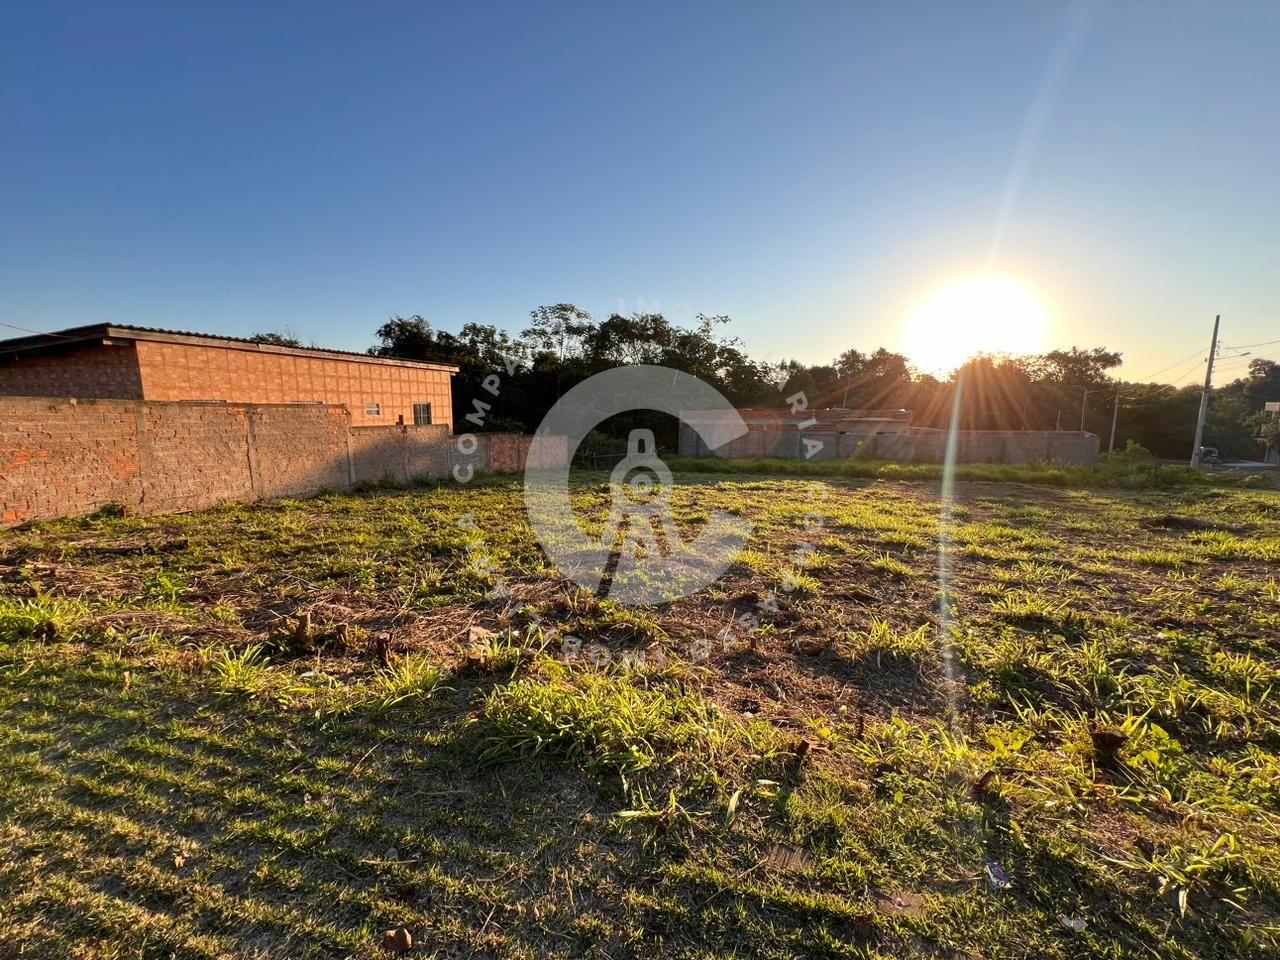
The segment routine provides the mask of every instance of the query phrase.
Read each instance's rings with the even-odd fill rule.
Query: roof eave
[[[0,357],[15,355],[21,353],[55,350],[70,347],[81,347],[88,344],[101,343],[107,339],[107,325],[94,325],[81,328],[73,328],[54,334],[39,334],[0,341]]]
[[[138,330],[134,328],[107,326],[107,338],[150,342],[171,343],[196,346],[220,346],[224,348],[307,358],[323,358],[355,362],[409,366],[436,370],[453,374],[460,370],[458,366],[427,361],[420,361],[402,358],[391,358],[352,352],[332,351],[321,348],[298,348],[256,341],[172,332]]]

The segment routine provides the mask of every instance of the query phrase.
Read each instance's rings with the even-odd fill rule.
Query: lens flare
[[[913,308],[904,325],[901,338],[904,352],[920,369],[934,373],[950,372],[976,353],[1037,353],[1044,349],[1049,327],[1049,316],[1039,298],[1025,286],[1004,276],[981,274],[960,279],[941,288],[926,297]]]

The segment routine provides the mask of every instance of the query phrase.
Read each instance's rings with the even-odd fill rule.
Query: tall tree
[[[530,312],[530,322],[521,335],[535,351],[544,351],[553,354],[562,360],[581,356],[585,339],[595,330],[594,319],[588,311],[568,303],[539,306]]]
[[[1038,357],[1036,363],[1038,379],[1052,383],[1085,388],[1098,386],[1110,380],[1107,372],[1122,364],[1122,354],[1101,347],[1083,350],[1074,346],[1066,350],[1053,350]]]

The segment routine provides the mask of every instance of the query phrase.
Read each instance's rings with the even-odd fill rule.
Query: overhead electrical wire
[[[1176,379],[1171,382],[1178,386],[1184,386],[1188,377],[1198,378],[1200,375],[1200,371],[1194,367],[1192,367],[1184,372]]]
[[[1258,346],[1265,346],[1273,344],[1280,344],[1280,339],[1267,341],[1250,344],[1236,345],[1224,345],[1224,348],[1229,349],[1241,349]]]
[[[1182,359],[1170,364],[1166,367],[1156,371],[1139,379],[1137,382],[1149,382],[1155,377],[1168,370],[1181,365],[1185,363],[1189,360],[1200,355],[1203,351],[1198,349]]]
[[[1257,360],[1276,362],[1273,358],[1265,357],[1254,357],[1243,357],[1233,358],[1227,362],[1222,364],[1216,365],[1214,369],[1235,369],[1241,366],[1251,366],[1254,361]]]
[[[1183,365],[1181,370],[1169,380],[1172,384],[1178,384],[1189,376],[1198,373],[1198,368],[1204,361],[1202,357],[1197,356],[1190,366]]]
[[[67,337],[60,334],[37,330],[2,321],[0,321],[0,325],[11,329],[18,330],[25,333],[61,339],[77,339],[72,337]]]

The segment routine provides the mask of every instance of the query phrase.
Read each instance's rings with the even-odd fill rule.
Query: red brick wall
[[[527,435],[508,433],[493,433],[479,436],[487,445],[487,470],[494,472],[519,472],[525,469],[530,453],[533,438]],[[564,437],[548,437],[542,448],[544,462],[532,464],[535,468],[560,466],[568,460],[567,443]]]
[[[262,352],[252,347],[219,346],[140,341],[136,344],[143,394],[149,400],[231,400],[244,403],[273,404],[312,402],[347,405],[355,426],[391,425],[402,415],[405,424],[413,424],[413,403],[432,403],[432,423],[452,424],[450,372],[371,358],[338,359]],[[366,415],[366,404],[380,404],[378,416]]]
[[[523,434],[460,434],[452,439],[452,463],[462,463],[493,474],[515,474],[525,469],[534,437]],[[563,436],[550,436],[541,449],[541,463],[534,463],[533,467],[559,467],[568,462],[568,445]],[[475,441],[475,452],[468,453],[471,443],[473,437]]]
[[[0,525],[90,513],[111,503],[145,515],[198,509],[227,501],[250,501],[266,497],[304,494],[350,486],[347,446],[349,420],[342,406],[269,406],[211,403],[154,403],[138,401],[0,398]]]
[[[66,398],[141,399],[143,395],[137,355],[132,344],[91,346],[55,356],[26,356],[0,362],[0,395],[9,396]]]
[[[138,457],[136,403],[125,401],[83,401],[20,398],[0,400],[0,527],[27,520],[90,513],[110,503],[140,504],[142,491]]]
[[[398,482],[448,476],[451,463],[471,464],[477,472],[521,470],[529,451],[529,438],[511,434],[477,435],[473,456],[464,456],[453,451],[460,438],[450,437],[444,425],[352,428],[346,408],[334,405],[280,405],[24,398],[0,398],[0,528],[29,521],[87,514],[111,503],[144,515],[200,509],[228,501],[249,502],[266,498],[311,494],[324,489],[346,489],[360,480],[378,481],[389,475]]]

